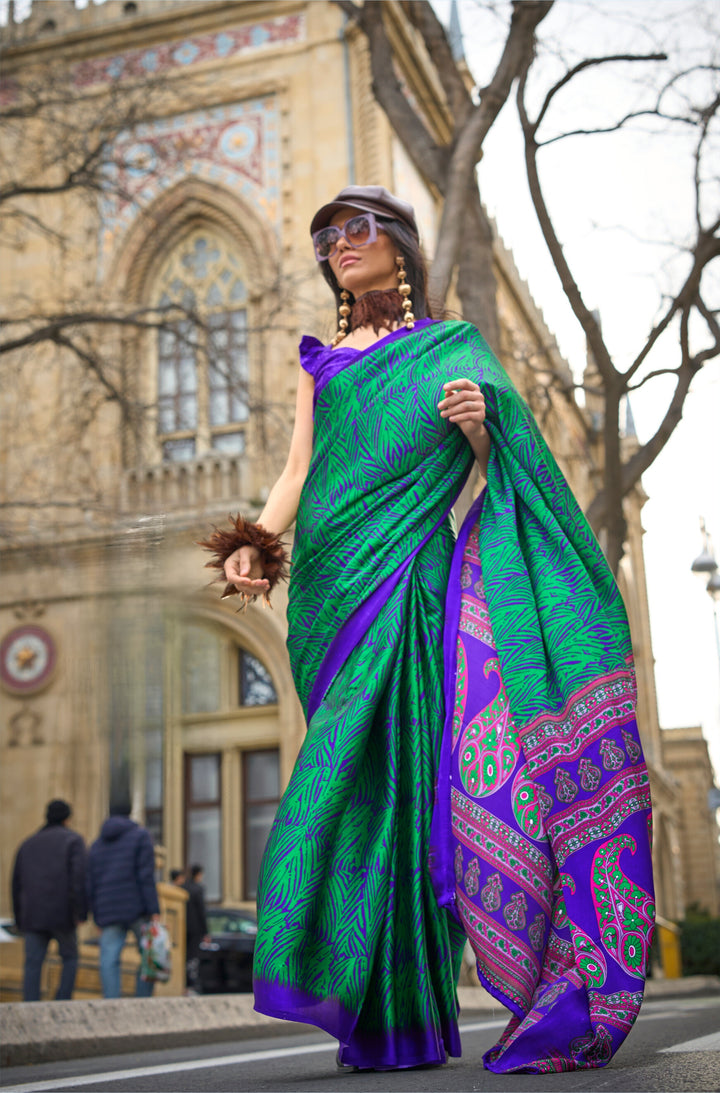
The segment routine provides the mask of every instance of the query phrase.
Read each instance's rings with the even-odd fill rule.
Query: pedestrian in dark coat
[[[15,923],[24,936],[25,954],[23,996],[25,1001],[39,1001],[42,967],[50,940],[54,938],[57,942],[62,963],[62,972],[55,999],[71,999],[78,963],[76,926],[87,918],[85,883],[86,850],[82,836],[66,827],[71,814],[70,804],[57,798],[46,805],[46,825],[22,843],[15,858],[12,877],[12,897]]]
[[[132,930],[139,948],[142,926],[151,919],[159,917],[159,906],[155,881],[154,847],[149,832],[130,818],[131,802],[124,797],[111,803],[110,815],[101,828],[100,836],[90,848],[88,863],[88,901],[95,923],[101,928],[100,947],[100,971],[104,998],[120,997],[121,985],[120,959],[127,932]],[[153,993],[154,982],[142,980],[138,969],[135,995],[147,997]]]
[[[199,993],[201,989],[199,973],[200,947],[202,941],[208,939],[208,929],[206,913],[204,888],[202,884],[204,870],[202,865],[191,865],[188,878],[183,886],[189,894],[186,906],[186,985],[188,993]]]

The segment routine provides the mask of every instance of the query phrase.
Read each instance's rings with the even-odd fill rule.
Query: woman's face
[[[387,234],[378,226],[377,238],[375,242],[358,248],[351,247],[344,238],[340,238],[336,251],[328,260],[341,288],[348,290],[356,299],[368,291],[396,288],[398,284],[396,258],[400,253]],[[342,227],[346,221],[358,214],[349,208],[335,213],[329,225]]]

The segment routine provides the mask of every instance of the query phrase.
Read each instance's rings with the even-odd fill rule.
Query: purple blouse
[[[336,350],[329,345],[324,345],[317,337],[304,335],[299,345],[300,363],[303,369],[314,377],[315,385],[313,408],[321,391],[329,381],[346,367],[364,355],[384,346],[388,343],[411,333],[403,326],[363,349],[340,345]],[[415,321],[414,330],[422,329],[435,321],[430,318]]]

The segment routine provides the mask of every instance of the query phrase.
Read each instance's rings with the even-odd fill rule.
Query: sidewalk
[[[15,1066],[77,1058],[243,1039],[273,1034],[277,1030],[305,1030],[307,1026],[290,1024],[260,1015],[253,1010],[253,996],[248,994],[168,998],[99,1000],[82,1000],[70,1002],[8,1003],[0,1006],[0,1065]],[[715,993],[720,999],[720,978],[715,976],[697,976],[673,980],[648,980],[645,998],[652,1000]],[[462,987],[457,991],[462,1012],[503,1016],[508,1013],[482,988]]]

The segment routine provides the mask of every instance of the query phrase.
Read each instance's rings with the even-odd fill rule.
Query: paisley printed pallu
[[[367,351],[328,350],[310,338],[301,345],[304,366],[315,375],[315,446],[298,513],[290,590],[288,649],[309,730],[270,835],[261,870],[254,972],[256,1009],[272,1016],[318,1024],[341,1042],[341,1062],[379,1069],[440,1062],[460,1053],[455,987],[465,935],[472,942],[482,982],[514,1015],[484,1064],[496,1072],[562,1070],[604,1065],[625,1037],[639,1009],[653,921],[648,784],[634,717],[634,683],[628,627],[619,594],[601,552],[524,403],[476,330],[467,324],[425,322],[382,339]],[[438,416],[443,382],[463,375],[482,385],[492,443],[487,490],[472,508],[455,543],[450,511],[472,467],[473,455],[461,431]]]

